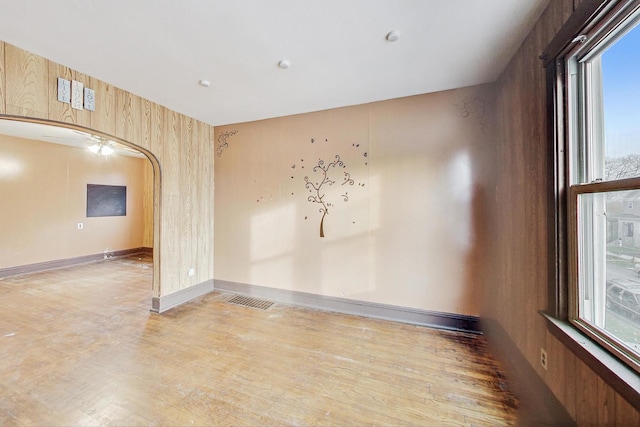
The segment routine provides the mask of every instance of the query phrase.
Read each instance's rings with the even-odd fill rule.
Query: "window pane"
[[[612,180],[640,176],[640,25],[635,27],[606,49],[595,61],[599,60],[601,64],[601,71],[605,149],[604,154],[606,158],[605,165],[604,180]]]
[[[636,232],[640,226],[640,190],[582,194],[578,196],[578,314],[579,318],[613,338],[625,347],[640,356],[640,232]]]

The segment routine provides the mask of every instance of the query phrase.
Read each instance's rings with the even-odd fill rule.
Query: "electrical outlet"
[[[546,351],[542,348],[540,350],[540,361],[541,365],[546,372],[548,364],[548,363]]]

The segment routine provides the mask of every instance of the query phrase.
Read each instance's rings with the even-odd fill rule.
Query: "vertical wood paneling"
[[[0,40],[0,114],[5,114],[6,101],[5,88],[6,87],[5,80],[5,43]]]
[[[164,213],[160,206],[164,206],[163,197],[163,184],[167,181],[165,177],[164,168],[166,164],[163,159],[163,147],[167,144],[164,129],[166,118],[166,108],[154,103],[150,104],[150,151],[155,157],[162,167],[158,168],[154,171],[154,198],[153,202],[154,218],[154,229],[153,233],[154,248],[157,247],[156,242],[160,242],[164,235],[162,224],[164,221]],[[161,273],[160,262],[158,262],[158,252],[154,249],[154,277],[160,277]],[[153,288],[153,297],[158,298],[165,294],[162,281]]]
[[[598,401],[598,392],[597,379],[589,368],[581,360],[576,360],[576,374],[575,378],[576,386],[576,421],[578,425],[595,425],[598,417],[598,406],[602,403]]]
[[[548,7],[545,11],[539,22],[540,28],[536,29],[543,34],[543,50],[552,39],[571,15],[573,11],[573,5],[571,1],[564,1],[551,1]]]
[[[622,426],[640,426],[640,412],[634,408],[624,399],[620,395],[616,395],[615,398],[615,421],[617,425]]]
[[[546,309],[547,277],[547,172],[546,107],[546,77],[538,56],[570,16],[574,8],[574,0],[551,1],[497,83],[497,125],[496,159],[500,166],[496,171],[496,190],[494,210],[489,216],[494,222],[490,228],[496,231],[495,239],[497,247],[493,249],[491,270],[494,280],[488,281],[483,315],[497,320],[532,366],[544,380],[567,411],[581,425],[638,425],[636,412],[601,379],[560,342],[548,333],[538,311]],[[546,348],[549,364],[547,372],[540,367],[539,356],[540,348]]]
[[[214,156],[199,156],[198,160],[200,164],[199,168],[203,179],[206,184],[201,186],[202,190],[199,201],[200,207],[200,235],[214,235]],[[214,251],[214,246],[206,244],[198,239],[198,250],[202,257],[201,261],[203,266],[206,266],[203,273],[205,277],[212,277],[214,273],[213,269]],[[212,151],[216,148],[213,142],[214,134],[214,130],[212,126],[199,122],[200,130],[199,135],[202,146],[200,152],[207,152]]]
[[[166,120],[166,108],[154,103],[150,104],[150,133],[149,150],[155,155],[159,162],[163,163],[163,146],[167,144],[162,142],[166,139],[164,131],[164,128]]]
[[[139,146],[142,136],[142,129],[144,128],[142,114],[142,102],[140,98],[128,92],[116,88],[116,136]]]
[[[145,99],[141,99],[141,132],[140,139],[137,144],[139,146],[147,150],[151,150],[151,124],[153,103]]]
[[[203,213],[201,207],[201,201],[205,193],[204,189],[209,185],[200,185],[198,180],[204,176],[200,166],[199,158],[203,148],[202,138],[200,134],[201,128],[196,120],[191,120],[191,133],[190,138],[193,149],[194,155],[192,162],[193,171],[191,175],[192,199],[193,200],[192,209],[191,233],[194,237],[196,244],[191,246],[191,257],[196,268],[195,282],[198,283],[204,275],[200,270],[199,266],[202,260],[203,254],[200,250],[198,239],[197,237],[206,225],[206,221],[201,220]]]
[[[163,170],[163,195],[179,196],[181,190],[180,173],[182,157],[181,156],[181,127],[179,115],[173,111],[167,109],[165,113],[165,118],[162,132],[164,136],[163,141],[165,141],[162,147],[162,155],[164,167]]]
[[[6,114],[48,119],[48,110],[49,82],[48,63],[44,58],[17,48],[5,43],[5,50],[6,82],[5,86],[6,100]]]
[[[576,370],[577,360],[576,356],[561,346],[558,350],[562,352],[565,360],[564,369],[565,370],[563,379],[564,383],[564,390],[562,402],[569,415],[576,419],[577,413],[579,409],[577,407],[576,377],[578,374]],[[552,357],[556,357],[556,353],[547,353]]]
[[[155,169],[145,174],[144,181],[153,178],[153,211],[156,225],[152,232],[144,228],[145,242],[153,242],[154,249],[154,280],[153,297],[158,298],[199,282],[213,279],[213,176],[212,172],[214,148],[210,141],[210,127],[108,84],[7,44],[0,42],[0,113],[76,124],[121,138],[150,152]],[[57,76],[78,80],[96,91],[96,111],[70,111],[65,104],[57,103]],[[186,265],[195,264],[197,274],[191,281],[187,280],[187,271],[183,271],[183,253]],[[147,192],[144,203],[148,206],[151,195]],[[199,212],[199,204],[208,207]],[[194,191],[202,184],[203,190]],[[185,220],[183,208],[187,214]]]
[[[531,159],[532,152],[531,147],[539,137],[533,130],[528,119],[535,106],[531,105],[533,87],[530,82],[534,77],[530,56],[532,50],[531,41],[533,34],[529,34],[522,46],[514,56],[498,84],[498,120],[501,125],[498,131],[499,139],[498,145],[502,160],[500,171],[497,179],[499,192],[498,199],[500,203],[496,211],[499,248],[495,265],[499,271],[498,275],[500,287],[497,297],[494,301],[495,306],[491,307],[492,315],[499,320],[516,345],[534,368],[538,370],[538,363],[532,363],[538,356],[535,346],[540,347],[540,341],[536,340],[535,331],[532,327],[537,310],[538,293],[537,288],[541,286],[536,277],[537,260],[535,236],[531,229],[531,209],[536,210],[531,201],[539,189],[534,177],[527,176],[532,172]],[[517,313],[527,313],[516,318]],[[518,252],[514,254],[514,247]]]
[[[525,181],[528,187],[527,191],[529,204],[526,210],[527,214],[526,223],[530,225],[528,229],[529,234],[526,239],[530,248],[530,260],[529,265],[533,267],[530,294],[537,298],[530,298],[528,309],[535,312],[546,307],[547,300],[545,292],[540,292],[539,287],[544,288],[548,278],[548,265],[546,257],[539,257],[538,254],[547,252],[547,207],[547,157],[545,144],[535,144],[525,143],[525,161],[527,165],[525,171]],[[546,104],[544,95],[546,91],[546,73],[540,63],[535,67],[535,63],[529,65],[529,73],[524,79],[529,82],[527,89],[526,105],[529,105],[529,113],[525,132],[535,140],[546,141]],[[546,331],[543,320],[540,316],[529,316],[527,324],[527,329],[536,335],[528,340],[530,346],[528,351],[531,356],[530,363],[537,368],[539,374],[543,375],[543,369],[539,361],[539,343],[546,341]],[[528,36],[528,46],[525,50],[525,57],[537,60],[546,43],[543,38],[540,26]]]
[[[506,200],[510,201],[511,208],[504,212],[507,216],[504,223],[505,227],[506,241],[523,251],[529,251],[525,239],[525,198],[523,181],[524,163],[524,143],[512,144],[522,138],[517,132],[523,128],[523,115],[514,115],[509,120],[506,141],[511,141],[512,146],[508,152],[508,165],[505,170],[512,185],[506,186],[507,192]],[[531,297],[530,290],[532,277],[526,277],[524,273],[528,271],[525,261],[529,259],[525,256],[507,256],[506,273],[520,286],[507,287],[506,300],[513,301],[511,308],[512,312],[526,312],[526,305]],[[522,318],[520,322],[510,322],[507,330],[516,341],[517,346],[525,351],[527,344],[526,339],[530,333],[527,329],[526,318]],[[512,62],[512,73],[521,81],[524,77],[524,53],[522,50],[517,53]],[[525,88],[521,85],[514,85],[511,89],[511,96],[509,101],[517,105],[525,105],[523,93]],[[531,353],[525,353],[525,357],[530,358]]]
[[[197,192],[194,196],[195,203],[194,208],[194,217],[204,219],[201,221],[194,221],[193,225],[194,235],[211,232],[208,226],[208,212],[205,207],[207,205],[201,201],[210,199],[208,194],[208,190],[214,181],[208,179],[207,184],[201,186],[197,181],[193,184]],[[193,131],[194,141],[197,145],[197,152],[200,153],[207,149],[208,129],[200,122],[195,121]],[[194,167],[197,172],[194,176],[203,178],[207,177],[207,170],[201,156],[198,155],[194,160]],[[197,255],[198,262],[204,261],[203,265],[206,264],[207,250],[199,241],[195,248],[195,252]],[[198,277],[200,280],[200,274],[204,276],[208,274],[206,271],[198,271]]]
[[[104,82],[94,79],[93,88],[95,90],[96,110],[90,117],[90,127],[110,135],[116,135],[116,88]]]
[[[519,205],[523,211],[522,222],[520,226],[520,233],[513,230],[524,238],[520,242],[524,256],[520,259],[523,275],[521,279],[523,284],[520,288],[524,291],[521,297],[523,312],[537,312],[540,308],[537,288],[545,282],[540,280],[540,273],[545,273],[546,280],[546,269],[541,270],[541,263],[546,259],[535,256],[542,250],[546,249],[545,241],[546,233],[541,236],[537,235],[536,222],[546,217],[537,215],[540,208],[538,201],[538,193],[547,194],[540,191],[541,185],[538,169],[538,162],[530,159],[539,159],[536,148],[537,144],[525,143],[520,144],[522,159],[515,172],[522,184],[520,195]],[[535,80],[537,76],[536,71],[543,71],[542,67],[532,67],[529,58],[536,57],[536,50],[534,33],[530,33],[521,49],[523,54],[520,72],[520,81],[525,83],[519,86],[521,94],[520,100],[528,112],[527,116],[521,116],[520,128],[530,141],[535,141],[543,139],[544,133],[540,133],[543,121],[539,121],[539,114],[536,110],[536,100],[541,92],[536,92]],[[544,329],[536,328],[538,317],[534,316],[526,316],[520,324],[523,329],[519,331],[522,341],[522,347],[530,363],[540,374],[542,370],[539,361],[539,354],[540,332],[544,333]]]
[[[185,236],[181,234],[181,216],[182,212],[181,203],[182,200],[180,196],[174,195],[167,196],[163,194],[163,212],[161,226],[161,234],[163,242],[161,266],[161,294],[166,295],[181,289],[180,286],[180,277],[187,277],[187,271],[181,271],[181,247],[191,242],[190,236]]]
[[[497,270],[497,291],[492,292],[494,299],[489,303],[491,315],[499,320],[530,364],[542,377],[550,378],[562,371],[562,357],[550,357],[550,372],[545,373],[539,363],[540,348],[544,348],[548,342],[551,346],[546,352],[565,351],[559,343],[547,339],[546,330],[538,311],[545,308],[546,298],[546,184],[546,167],[545,90],[544,71],[538,57],[549,35],[544,33],[548,26],[547,20],[556,18],[558,1],[545,12],[514,57],[498,83],[498,117],[499,127],[498,156],[502,161],[497,178],[497,204],[494,217],[499,219],[493,228],[498,232],[498,248],[494,265]],[[564,386],[561,379],[549,384],[552,391],[562,401],[564,397]]]
[[[552,361],[548,361],[548,368],[545,376],[547,384],[553,393],[559,401],[564,401],[564,384],[566,380],[565,375],[565,353],[562,349],[562,344],[551,334],[547,332],[546,346],[547,354],[552,354],[556,355]]]
[[[197,155],[192,139],[193,135],[193,120],[184,116],[180,116],[180,154],[182,161],[180,172],[180,185],[181,191],[180,195],[183,200],[181,204],[182,211],[181,216],[181,234],[192,237],[194,243],[197,239],[193,225],[194,217],[193,219],[194,204],[196,199],[197,193],[195,189],[196,183],[194,178],[195,168],[194,160]],[[181,272],[187,272],[192,268],[198,270],[195,262],[197,245],[181,245],[180,249],[181,253]],[[196,283],[196,277],[182,274],[181,278],[183,281],[192,285]]]
[[[597,406],[597,425],[602,426],[615,426],[615,393],[612,388],[605,383],[600,377],[596,377],[597,391],[597,401],[600,403]]]
[[[191,242],[191,236],[182,234],[182,215],[183,209],[182,204],[184,199],[181,195],[181,170],[186,159],[181,155],[181,121],[179,113],[166,109],[164,118],[162,154],[164,167],[162,169],[162,196],[163,204],[168,203],[168,207],[163,212],[161,232],[166,245],[163,250],[167,261],[163,266],[162,274],[163,278],[162,289],[163,295],[181,289],[181,279],[186,283],[187,271],[183,271],[182,254],[182,247]]]

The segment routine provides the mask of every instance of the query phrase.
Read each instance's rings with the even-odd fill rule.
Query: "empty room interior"
[[[219,1],[3,2],[0,15],[0,296],[0,426],[51,425],[640,425],[640,14],[640,0],[331,0]]]

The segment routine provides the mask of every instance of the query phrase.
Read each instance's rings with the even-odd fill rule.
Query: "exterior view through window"
[[[616,354],[636,370],[640,371],[640,27],[640,14],[636,11],[620,23],[609,27],[585,41],[567,60],[567,73],[569,140],[569,173],[570,185],[569,216],[570,252],[573,261],[570,277],[570,320],[582,330]]]

